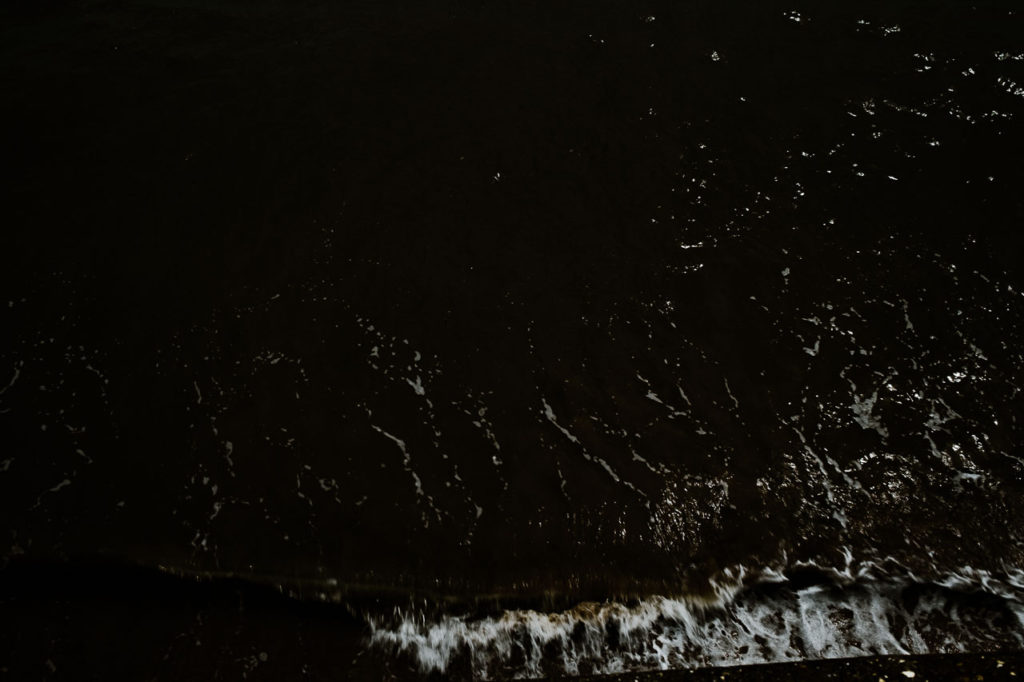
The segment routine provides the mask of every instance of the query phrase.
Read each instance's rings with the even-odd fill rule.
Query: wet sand
[[[868,680],[872,682],[943,681],[980,682],[984,680],[1014,680],[1024,676],[1024,653],[1007,653],[934,655],[902,657],[897,656],[844,659],[723,668],[572,678],[592,682],[699,682],[725,680],[740,682],[807,682],[813,680]]]

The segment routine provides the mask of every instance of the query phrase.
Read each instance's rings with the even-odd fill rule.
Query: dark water
[[[55,583],[94,562],[279,589],[297,600],[336,603],[339,647],[365,653],[363,673],[526,676],[873,654],[1024,648],[1024,342],[1024,169],[1024,23],[1011,3],[438,2],[79,2],[10,4],[0,15],[4,254],[0,278],[0,487],[7,607],[17,606],[26,566],[57,566]],[[226,648],[244,658],[255,640],[241,636]]]

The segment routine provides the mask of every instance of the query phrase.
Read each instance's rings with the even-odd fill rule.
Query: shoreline
[[[198,580],[146,568],[113,563],[51,564],[19,560],[0,572],[0,602],[10,616],[0,634],[9,645],[0,650],[0,673],[21,677],[59,678],[69,673],[81,679],[118,669],[125,678],[196,680],[219,676],[265,679],[372,680],[386,676],[398,680],[467,680],[480,678],[464,657],[458,657],[443,669],[425,674],[411,651],[393,647],[368,645],[369,629],[352,605],[296,599],[269,585],[227,578]],[[840,658],[596,675],[586,674],[587,660],[580,660],[582,675],[545,678],[594,682],[625,682],[737,680],[741,682],[825,680],[1010,680],[1024,676],[1024,650],[1001,649],[992,653],[963,653]],[[510,679],[523,672],[513,666],[490,669],[488,679]]]

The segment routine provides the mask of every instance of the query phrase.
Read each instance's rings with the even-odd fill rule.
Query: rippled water
[[[344,634],[382,670],[492,677],[679,667],[884,653],[1024,648],[1021,519],[1024,295],[1019,117],[1024,116],[1024,44],[1018,12],[1000,4],[845,3],[839,7],[706,3],[304,3],[302,7],[138,1],[117,6],[87,1],[3,10],[4,152],[18,176],[4,191],[7,229],[0,313],[0,512],[8,520],[3,563],[112,559],[190,577],[234,576],[305,598],[347,605],[362,625]]]

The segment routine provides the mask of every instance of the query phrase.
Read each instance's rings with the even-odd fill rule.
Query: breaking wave
[[[880,575],[868,568],[855,573],[824,570],[806,564],[783,572],[761,571],[753,579],[742,569],[726,572],[709,597],[653,597],[624,602],[583,603],[567,611],[547,613],[522,608],[488,616],[458,615],[429,616],[426,611],[397,609],[389,618],[370,617],[372,645],[408,658],[424,673],[464,674],[473,678],[529,678],[557,675],[598,674],[892,654],[943,653],[1024,648],[1024,572],[1017,570],[996,574],[966,568],[931,581]]]

